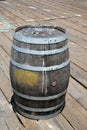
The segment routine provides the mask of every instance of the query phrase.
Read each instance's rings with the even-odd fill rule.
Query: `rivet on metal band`
[[[26,54],[39,55],[50,55],[57,54],[63,52],[68,49],[68,46],[67,45],[61,48],[52,50],[39,51],[35,50],[23,49],[25,48],[17,47],[17,46],[13,44],[12,48],[19,52]]]
[[[33,38],[19,35],[15,33],[13,38],[18,41],[30,44],[53,44],[61,42],[67,40],[67,36],[66,32],[63,36],[50,38]]]
[[[21,69],[29,70],[34,71],[40,71],[38,72],[46,71],[50,71],[57,70],[63,68],[69,64],[70,62],[70,60],[69,59],[63,63],[58,65],[51,66],[47,67],[43,67],[42,65],[42,67],[38,66],[39,67],[27,65],[18,63],[12,59],[11,58],[11,63],[15,66]]]
[[[65,101],[64,101],[57,105],[52,107],[46,108],[35,108],[27,107],[19,103],[15,100],[16,105],[21,108],[28,111],[37,112],[45,112],[52,111],[58,108],[63,105]]]
[[[52,96],[42,97],[36,97],[23,94],[19,92],[13,88],[13,92],[17,95],[25,99],[30,100],[35,100],[39,101],[46,100],[50,100],[58,98],[64,95],[67,91],[67,89],[66,89],[58,94]]]

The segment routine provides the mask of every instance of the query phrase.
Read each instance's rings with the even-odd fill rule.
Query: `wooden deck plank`
[[[9,79],[9,74],[8,71],[9,73],[9,68],[3,60],[4,59],[0,58],[0,67],[5,74],[6,74],[8,79]]]
[[[86,96],[87,98],[87,92],[85,88],[82,88],[84,87],[73,79],[71,78],[70,77],[70,81],[68,89],[69,94],[72,95],[73,98],[86,109],[87,109],[87,101]]]
[[[22,120],[22,121],[25,125],[28,130],[29,127],[29,130],[35,130],[33,129],[42,130],[46,130],[44,129],[49,130],[69,130],[67,129],[71,130],[74,130],[72,127],[62,115],[60,113],[60,115],[54,118],[48,120],[44,120],[34,121],[35,120],[25,119],[23,116],[22,119],[20,114],[19,116]]]
[[[22,11],[23,15],[29,16],[30,13],[31,19],[33,18],[34,20],[35,18],[38,19],[43,19],[45,17],[49,18],[47,17],[53,17],[53,14],[46,13],[46,12],[39,9],[39,5],[38,7],[36,2],[34,5],[33,1],[28,2],[26,1],[19,0],[20,3],[21,1],[21,6],[23,6],[19,9],[21,13]],[[13,3],[13,5],[11,4],[10,8],[12,6],[14,5],[14,9],[15,8],[17,8],[16,4],[17,6],[17,0]],[[26,10],[27,8],[27,12]],[[55,15],[55,14],[54,13],[54,15]]]
[[[2,59],[6,64],[9,68],[9,56],[0,46],[0,50],[1,54],[0,52],[0,58],[2,58]]]
[[[37,122],[39,121],[28,119],[18,114],[20,118],[24,124],[27,130],[43,130],[43,129],[39,123]]]
[[[28,13],[27,14],[28,11],[25,11],[24,13],[23,9],[26,10],[25,9],[27,8],[21,7],[24,8],[21,10],[20,6],[19,9],[20,7],[19,11],[17,5],[16,7],[14,3],[13,2],[14,6],[13,6],[10,4],[5,3],[5,5],[2,1],[1,5],[2,7],[11,12],[15,15],[20,18],[24,21],[29,22],[29,21],[33,21],[33,20],[29,15],[30,14],[31,15],[32,14],[33,16],[32,12],[33,14],[33,10],[31,13],[31,11]],[[40,16],[41,15],[39,15],[35,12],[34,12],[34,21],[36,19],[41,19]],[[35,13],[37,14],[36,16]],[[28,10],[28,6],[27,9]],[[28,14],[28,16],[26,15]],[[16,9],[16,10],[15,11],[15,9]],[[42,15],[41,16],[42,18]],[[38,20],[36,20],[36,21],[37,21]]]
[[[70,74],[71,72],[71,77],[72,77],[82,85],[86,88],[87,88],[87,72],[86,72],[76,65],[71,62],[70,67],[71,65]]]
[[[5,96],[9,103],[11,101],[12,91],[12,89],[11,84],[9,80],[5,74],[0,67],[0,88],[3,92]]]
[[[86,20],[84,18],[84,16],[83,19],[81,18],[79,16],[75,16],[79,14],[80,13],[74,13],[77,11],[75,10],[72,11],[72,7],[70,11],[70,8],[68,12],[65,4],[65,7],[63,4],[63,7],[59,5],[61,4],[57,2],[59,1],[56,2],[58,3],[46,1],[42,1],[38,2],[37,0],[38,5],[41,4],[40,9],[41,11],[41,7],[43,10],[43,5],[47,6],[47,9],[52,10],[52,13],[56,14],[56,17],[61,19],[65,19],[66,21],[67,22],[68,22],[74,25],[73,27],[77,29],[78,30],[80,29],[81,32],[82,31],[83,33],[84,29],[86,34],[87,34],[87,32],[86,28],[81,25],[83,23],[85,27],[86,25],[86,21],[82,21],[84,20],[82,19]],[[50,12],[46,12],[49,14],[50,14]],[[73,20],[74,17],[74,22]],[[57,6],[58,4],[58,8]],[[82,28],[81,30],[80,28],[81,28]],[[48,3],[50,4],[47,4]],[[63,16],[65,17],[62,17]]]
[[[80,20],[78,19],[79,17],[76,17],[75,14],[73,13],[73,16],[72,16],[72,10],[71,13],[70,13],[70,10],[68,11],[68,13],[65,14],[65,10],[67,11],[67,9],[65,9],[63,10],[63,8],[61,6],[59,6],[59,3],[57,2],[57,4],[55,6],[52,6],[53,3],[55,3],[55,2],[52,2],[51,4],[47,4],[47,2],[49,2],[49,1],[47,1],[45,2],[45,1],[39,1],[39,2],[37,1],[36,4],[33,5],[36,6],[37,3],[38,3],[38,5],[40,4],[40,7],[38,6],[39,7],[40,12],[43,11],[43,9],[44,7],[47,7],[48,10],[52,10],[52,12],[49,11],[49,12],[47,12],[49,14],[49,17],[51,13],[53,13],[54,14],[54,17],[56,15],[56,17],[58,17],[58,18],[63,18],[61,16],[65,16],[66,22],[69,22],[74,25],[73,27],[75,26],[75,29],[79,29],[82,28],[80,31],[83,31],[85,29],[85,31],[87,35],[87,31],[86,28],[82,28],[82,26],[81,25],[79,25],[79,21],[83,20],[83,19],[80,19]],[[72,21],[71,20],[73,20],[74,17],[74,22]],[[78,24],[77,24],[77,20],[78,20]],[[81,22],[81,23],[85,23],[85,22]],[[76,26],[78,26],[78,28],[76,28]],[[58,7],[56,6],[58,4]],[[76,24],[75,21],[76,21]],[[27,3],[29,3],[27,2]],[[42,3],[42,2],[44,2]],[[71,15],[69,16],[69,15]],[[69,20],[70,19],[70,21]],[[44,5],[45,5],[45,6]],[[72,9],[72,8],[71,8]],[[63,10],[63,11],[62,10]],[[74,10],[75,11],[75,10]],[[69,14],[70,13],[70,14]],[[86,25],[86,24],[85,25]]]
[[[20,25],[20,23],[23,24],[25,23],[24,20],[19,17],[14,13],[12,13],[8,8],[4,8],[6,7],[2,4],[2,6],[0,2],[0,11],[1,9],[0,13],[0,17],[1,15],[3,19],[4,17],[13,25],[17,24],[16,23]],[[18,21],[19,21],[19,22],[18,23]]]
[[[8,7],[11,6],[6,3],[2,3],[1,1],[0,5],[7,10],[17,16],[23,20],[27,19],[26,15],[22,16],[24,15],[16,10],[13,9],[15,8],[12,8]]]
[[[11,53],[11,47],[12,45],[10,40],[4,35],[2,34],[4,33],[0,33],[0,47],[4,49],[9,56]]]
[[[73,34],[72,32],[67,30],[69,40],[72,42],[73,42],[78,45],[84,48],[85,49],[87,49],[87,41],[86,41],[82,39],[77,37],[79,36],[75,35],[74,36],[74,32]]]
[[[69,42],[69,46],[70,52],[71,61],[72,61],[76,64],[82,68],[87,72],[87,62],[86,58],[87,54],[87,50],[86,50],[83,48],[72,42]],[[81,52],[81,56],[80,54]]]
[[[83,107],[78,103],[69,95],[67,95],[67,103],[65,108],[63,112],[63,114],[66,118],[72,125],[74,128],[74,129],[79,130],[86,130],[87,128],[87,111],[85,111]]]
[[[64,117],[60,114],[61,115],[59,115],[56,117],[48,120],[44,120],[40,121],[40,122],[44,129],[48,130],[52,129],[53,130],[73,130],[73,127],[68,123]]]
[[[0,116],[5,119],[4,120],[5,121],[8,127],[8,130],[10,129],[10,130],[23,130],[23,128],[22,126],[18,120],[15,114],[13,113],[13,111],[12,111],[10,104],[9,105],[1,91],[0,91]],[[4,130],[3,128],[2,130]],[[0,126],[1,126],[1,125]],[[1,128],[1,127],[0,127]]]
[[[74,29],[77,29],[77,30],[80,29],[80,31],[83,31],[85,29],[85,31],[87,35],[87,31],[86,28],[81,28],[81,26],[78,25],[77,23],[75,24],[71,22],[70,23],[72,24],[72,27],[74,27]],[[38,12],[37,11],[34,11],[34,15],[37,12],[37,16],[38,16],[38,12],[41,12],[41,10],[39,11]],[[28,14],[28,15],[32,13],[33,13],[33,9],[31,13]],[[30,3],[30,2],[27,2],[27,3]],[[50,15],[49,12],[47,14],[49,14]],[[40,15],[42,16],[43,14]],[[58,9],[57,11],[59,11]],[[69,21],[67,21],[69,23]],[[58,15],[58,12],[57,12]],[[70,24],[67,24],[70,25]],[[14,6],[13,7],[14,7]],[[13,9],[12,9],[13,10]],[[22,12],[23,13],[23,12]],[[24,15],[25,16],[25,15]],[[35,16],[34,16],[35,17]],[[44,16],[43,17],[44,17]],[[26,19],[25,19],[26,20]],[[74,26],[73,25],[74,25]],[[81,28],[81,29],[80,28]]]
[[[87,10],[84,10],[84,8],[80,8],[78,7],[78,3],[81,3],[77,1],[78,2],[74,5],[76,6],[72,6],[75,1],[72,1],[70,0],[70,4],[67,0],[63,1],[64,0],[60,1],[62,0],[55,0],[54,2],[51,0],[48,1],[43,3],[47,3],[45,4],[50,5],[53,7],[53,6],[56,7],[58,6],[59,8],[60,6],[63,11],[72,12],[70,13],[74,12],[78,14],[79,13],[80,13],[85,16],[87,15],[85,14]],[[46,1],[47,0],[45,0],[45,1]],[[82,2],[83,2],[83,1],[82,0]]]
[[[86,10],[87,8],[85,8],[86,6],[86,2],[82,0],[80,0],[78,3],[78,0],[74,1],[69,0],[63,1],[64,0],[61,1],[59,0],[61,4],[62,2],[63,5],[66,4],[66,1],[69,8],[73,7],[71,8],[76,9],[82,11],[82,12]]]
[[[3,120],[3,116],[2,118],[0,113],[0,130],[9,130],[9,129],[4,119]]]

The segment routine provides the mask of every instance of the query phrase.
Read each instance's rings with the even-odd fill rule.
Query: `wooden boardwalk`
[[[10,0],[2,1],[0,0],[0,130],[87,130],[87,0],[34,0],[13,0],[15,1]],[[68,35],[69,39],[69,45],[71,64],[70,81],[68,89],[68,91],[66,99],[66,106],[62,113],[54,118],[53,118],[49,120],[44,120],[36,121],[28,119],[25,118],[20,115],[16,115],[13,111],[10,102],[12,94],[12,92],[9,75],[9,63],[12,43],[12,39],[15,28],[21,25],[33,25],[39,24],[46,25],[51,25],[63,27],[67,30]]]

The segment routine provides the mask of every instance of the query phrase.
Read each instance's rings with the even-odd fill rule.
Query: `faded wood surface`
[[[0,1],[0,130],[22,130],[20,129],[27,130],[60,130],[87,130],[87,1],[79,0],[74,1],[68,0],[40,0],[42,1],[36,0],[16,0],[14,1],[8,0],[4,1]],[[71,72],[70,76],[71,76],[67,95],[66,100],[66,106],[64,110],[61,114],[56,117],[49,120],[35,121],[28,119],[27,119],[22,116],[18,114],[19,119],[20,117],[21,124],[18,119],[14,113],[11,108],[10,102],[12,94],[12,90],[10,82],[9,73],[9,65],[12,42],[12,39],[15,28],[21,25],[29,25],[31,24],[35,25],[37,24],[52,25],[56,25],[62,27],[64,27],[67,31],[69,39],[69,47],[71,63]],[[14,27],[9,26],[9,27],[6,33],[6,29],[8,25],[12,25]],[[6,19],[3,23],[2,18]]]
[[[0,130],[2,127],[2,130],[7,129],[5,130],[10,130],[8,129],[13,130],[23,130],[23,128],[19,121],[18,120],[16,116],[11,107],[11,106],[7,101],[1,91],[0,89]]]

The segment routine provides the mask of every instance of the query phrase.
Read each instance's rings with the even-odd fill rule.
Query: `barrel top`
[[[67,39],[67,37],[65,29],[59,27],[49,26],[32,26],[28,25],[30,26],[24,26],[18,27],[15,31],[14,35],[14,39],[15,39],[21,42],[37,44],[50,44],[57,43],[63,41]]]

